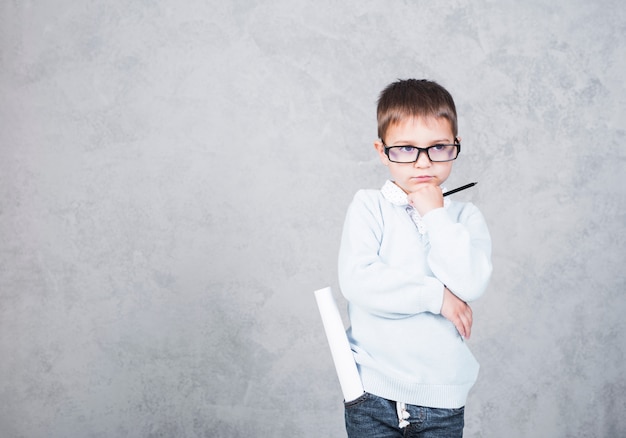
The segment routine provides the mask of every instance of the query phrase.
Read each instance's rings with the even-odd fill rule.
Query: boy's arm
[[[460,335],[469,340],[471,333],[471,329],[473,322],[473,314],[470,306],[455,295],[446,287],[444,290],[444,296],[441,311],[441,315],[453,323]]]
[[[491,255],[491,240],[484,217],[473,204],[467,204],[456,221],[450,215],[447,209],[441,208],[431,211],[423,217],[428,229],[429,239],[431,247],[428,259],[429,266],[437,278],[453,293],[465,302],[470,302],[480,297],[487,287],[492,272]]]
[[[339,255],[339,280],[342,293],[350,302],[367,309],[374,314],[389,318],[401,318],[424,312],[439,314],[442,306],[444,287],[441,281],[436,278],[422,275],[417,272],[411,272],[395,268],[383,263],[378,255],[382,236],[382,219],[380,215],[380,208],[367,202],[364,195],[357,194],[348,211],[344,227]]]

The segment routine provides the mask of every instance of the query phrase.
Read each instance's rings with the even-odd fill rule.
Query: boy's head
[[[378,137],[384,141],[389,126],[413,118],[427,119],[432,118],[443,118],[449,122],[454,138],[458,135],[457,117],[455,105],[452,97],[447,90],[435,82],[426,80],[408,79],[406,80],[399,80],[389,85],[381,92],[378,102],[377,110],[378,130]]]
[[[457,119],[455,105],[451,95],[442,87],[433,81],[411,79],[396,81],[384,89],[379,98],[377,111],[379,140],[374,142],[374,146],[378,153],[381,161],[389,169],[393,181],[407,193],[413,193],[424,184],[439,186],[444,183],[450,174],[453,162],[460,152],[460,139],[457,135]]]

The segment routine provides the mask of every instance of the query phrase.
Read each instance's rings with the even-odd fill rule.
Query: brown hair
[[[427,117],[444,118],[449,121],[454,136],[457,136],[458,130],[456,108],[452,97],[447,90],[435,82],[427,80],[407,79],[394,82],[387,86],[380,94],[377,107],[378,136],[383,140],[389,126],[400,122],[408,118],[417,117]]]

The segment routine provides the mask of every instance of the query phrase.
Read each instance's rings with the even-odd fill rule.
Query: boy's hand
[[[415,191],[407,195],[409,204],[415,208],[422,217],[432,210],[443,207],[444,204],[442,191],[439,186],[431,184],[420,184]]]
[[[452,322],[462,337],[469,339],[471,332],[471,328],[473,321],[472,311],[469,305],[455,295],[445,286],[442,308],[440,314]]]

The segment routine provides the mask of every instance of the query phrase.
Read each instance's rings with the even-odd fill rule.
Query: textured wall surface
[[[626,435],[626,286],[625,261],[626,9],[620,0],[493,1],[277,1],[54,0],[50,1],[3,1],[0,8],[0,435],[4,437],[345,437],[341,395],[312,292],[330,284],[344,307],[336,282],[336,258],[344,213],[356,189],[380,187],[387,176],[374,153],[376,95],[396,78],[423,77],[437,80],[451,91],[457,102],[464,147],[448,186],[479,180],[479,186],[455,196],[477,203],[488,219],[494,243],[494,277],[486,295],[473,305],[476,320],[470,345],[483,368],[467,403],[466,437],[617,437]]]

